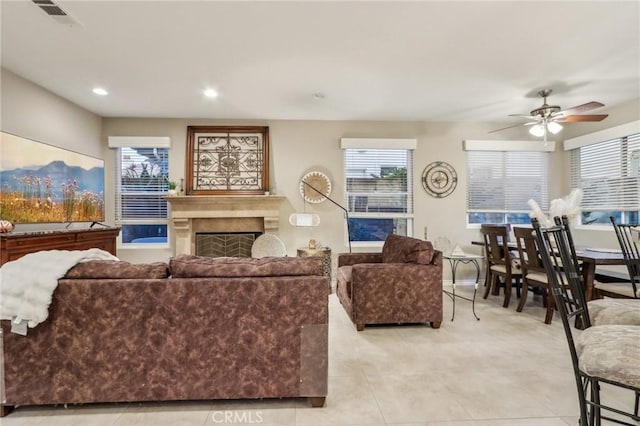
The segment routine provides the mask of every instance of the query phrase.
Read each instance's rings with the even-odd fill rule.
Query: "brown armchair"
[[[430,323],[433,328],[440,328],[443,316],[442,289],[442,253],[434,249],[431,243],[417,239],[390,234],[386,240],[381,253],[343,253],[338,256],[337,295],[341,303],[358,330],[363,330],[366,324],[407,323]]]

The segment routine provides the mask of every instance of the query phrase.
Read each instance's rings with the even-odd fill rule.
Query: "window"
[[[640,207],[640,187],[639,180],[640,158],[640,132],[580,147],[571,150],[571,186],[583,190],[581,225],[589,225],[610,224],[609,216],[614,216],[619,223],[638,223]]]
[[[544,212],[548,209],[548,153],[540,151],[483,151],[469,150],[467,158],[467,175],[468,179],[467,194],[467,216],[468,224],[499,223],[526,224],[530,223],[528,200],[533,198]]]
[[[404,145],[413,146],[412,144],[393,143],[398,140],[372,140],[375,141],[389,141],[382,144],[366,142],[371,140],[343,139],[346,198],[347,209],[349,213],[349,239],[355,245],[369,245],[383,242],[390,233],[411,237],[413,225],[412,149],[406,149]]]
[[[168,189],[169,151],[168,144],[159,143],[153,144],[154,139],[169,139],[167,138],[148,138],[152,141],[139,141],[140,145],[135,145],[137,139],[148,139],[146,138],[113,138],[109,137],[109,147],[116,147],[116,191],[115,198],[116,213],[115,221],[121,228],[121,241],[123,245],[152,244],[168,245],[168,207],[165,199]],[[129,142],[135,144],[130,146],[119,146]]]

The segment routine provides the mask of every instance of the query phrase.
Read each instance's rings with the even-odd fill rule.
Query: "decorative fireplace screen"
[[[193,195],[207,195],[262,194],[268,190],[268,127],[250,126],[189,126],[187,134],[187,166],[186,193]]]

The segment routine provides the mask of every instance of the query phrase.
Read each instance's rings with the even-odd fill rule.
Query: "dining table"
[[[585,297],[587,301],[594,299],[594,285],[596,274],[596,270],[598,266],[625,265],[624,256],[620,250],[603,248],[589,247],[584,247],[576,246],[576,257],[583,262],[582,270],[585,289]],[[509,249],[517,251],[517,243],[511,241],[507,243]],[[471,245],[485,246],[483,241],[473,240]],[[608,275],[605,271],[602,275]],[[615,278],[619,278],[616,274]]]

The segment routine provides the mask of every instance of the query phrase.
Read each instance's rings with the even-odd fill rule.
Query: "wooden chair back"
[[[532,228],[524,227],[514,227],[513,229],[518,249],[522,269],[524,274],[532,272],[538,272],[543,274],[547,274],[539,254],[535,232]]]
[[[485,249],[485,253],[489,266],[498,265],[504,265],[510,274],[511,268],[511,260],[509,255],[508,240],[509,236],[508,225],[482,224],[481,227],[481,235],[482,233]]]

